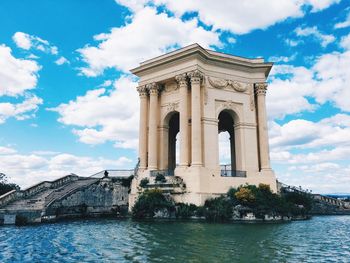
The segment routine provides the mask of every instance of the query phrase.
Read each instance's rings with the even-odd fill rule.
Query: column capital
[[[138,86],[137,89],[138,93],[139,91],[139,96],[142,97],[147,97],[148,93],[147,87],[144,85],[142,86]]]
[[[180,85],[178,86],[187,86],[187,79],[188,81],[187,74],[185,73],[177,75],[175,77],[176,82]]]
[[[150,95],[157,95],[160,89],[159,84],[154,82],[154,83],[147,84],[146,87],[148,90]]]
[[[261,82],[263,83],[255,83],[255,94],[258,95],[264,95],[265,97],[266,93],[266,92],[268,84],[265,82]]]
[[[190,79],[191,83],[199,83],[201,82],[203,78],[203,74],[198,70],[193,70],[195,71],[188,72],[187,75]]]

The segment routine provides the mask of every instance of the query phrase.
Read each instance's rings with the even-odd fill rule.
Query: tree
[[[2,195],[8,192],[17,189],[15,190],[19,190],[20,188],[17,184],[11,183],[8,182],[8,178],[7,177],[4,173],[0,173],[0,195]]]

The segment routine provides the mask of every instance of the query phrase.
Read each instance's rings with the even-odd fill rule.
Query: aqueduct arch
[[[146,177],[151,179],[155,173],[162,173],[166,176],[178,176],[186,183],[186,191],[181,194],[174,196],[183,202],[201,204],[209,197],[224,193],[231,187],[236,187],[244,183],[255,184],[263,183],[269,184],[272,190],[276,190],[276,179],[270,166],[265,99],[267,86],[266,79],[272,67],[272,63],[265,62],[261,58],[249,59],[207,50],[195,44],[146,61],[131,71],[140,78],[138,90],[140,97],[140,125],[139,148],[140,165],[137,178],[133,182],[130,198],[131,205],[138,194],[137,186],[140,180]],[[219,154],[218,135],[222,130],[230,133],[231,162],[229,172],[223,173],[219,161]],[[175,157],[176,133],[179,138],[179,162],[177,166]]]

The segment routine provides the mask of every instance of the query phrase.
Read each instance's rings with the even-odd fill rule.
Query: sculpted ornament
[[[268,87],[267,83],[263,82],[264,83],[255,83],[255,94],[258,95],[263,95],[265,96],[266,95],[267,85]]]
[[[178,86],[175,82],[170,84],[165,85],[164,91],[167,92],[175,91],[178,90]]]
[[[187,86],[187,75],[185,72],[184,74],[180,74],[176,76],[175,75],[175,79],[179,85],[180,86]]]
[[[220,79],[218,78],[208,77],[208,80],[212,87],[213,86],[215,88],[222,89],[230,87],[231,88],[239,92],[243,92],[247,90],[249,88],[249,84],[245,85],[234,80],[235,81],[231,80]]]
[[[200,83],[203,78],[203,74],[198,70],[193,70],[195,71],[192,71],[188,73],[187,74],[187,75],[190,79],[191,83]]]
[[[138,87],[137,88],[138,93],[139,91],[139,96],[142,97],[146,97],[148,95],[148,91],[146,87],[147,86],[140,86]]]
[[[179,104],[178,102],[175,103],[168,103],[167,106],[167,111],[171,112],[169,111],[175,111],[177,108],[178,110]]]
[[[149,83],[151,84],[147,84],[146,86],[149,91],[149,94],[152,95],[157,95],[159,91],[159,85],[156,83]]]

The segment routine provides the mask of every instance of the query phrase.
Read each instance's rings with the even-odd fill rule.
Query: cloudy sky
[[[269,89],[267,95],[269,126],[272,165],[279,180],[285,183],[304,187],[320,193],[350,192],[350,2],[346,0],[224,0],[220,1],[200,0],[51,0],[22,1],[2,0],[0,4],[0,171],[6,174],[15,182],[25,187],[44,179],[53,179],[71,172],[86,176],[104,169],[132,168],[137,160],[138,128],[138,96],[136,91],[137,79],[127,71],[142,61],[180,47],[196,42],[206,48],[246,57],[261,57],[276,63],[269,77]]]

